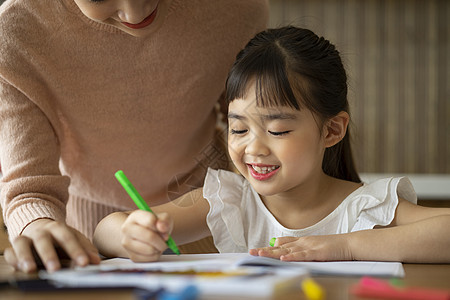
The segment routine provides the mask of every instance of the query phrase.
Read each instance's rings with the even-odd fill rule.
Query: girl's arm
[[[188,193],[177,199],[171,202],[151,208],[158,217],[149,212],[138,210],[131,212],[119,212],[113,213],[104,218],[97,226],[94,235],[94,243],[98,248],[100,253],[108,257],[128,257],[135,261],[153,261],[158,259],[161,254],[167,247],[165,242],[170,234],[176,243],[180,245],[201,239],[210,235],[209,229],[206,222],[206,217],[209,211],[209,204],[207,200],[203,198],[202,189],[198,189]]]
[[[396,212],[395,218],[389,227],[372,230],[367,230],[353,233],[349,235],[349,245],[354,259],[359,260],[386,260],[416,263],[450,263],[450,208],[434,208],[424,207],[412,204],[406,200],[400,199]]]
[[[319,236],[310,236],[298,238],[292,237],[285,237],[277,238],[275,246],[250,250],[250,254],[279,258],[283,260],[304,260],[308,261],[317,260],[321,261],[340,260],[364,260],[387,261],[396,261],[416,263],[450,263],[450,208],[430,208],[418,206],[410,203],[405,200],[400,199],[393,222],[387,227],[342,234]]]

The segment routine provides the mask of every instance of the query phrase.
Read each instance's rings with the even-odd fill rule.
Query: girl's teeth
[[[271,172],[278,168],[278,166],[264,167],[260,167],[253,165],[252,166],[252,167],[257,173],[264,174]]]

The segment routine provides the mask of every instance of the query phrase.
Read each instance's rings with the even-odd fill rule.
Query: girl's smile
[[[263,181],[270,179],[273,176],[279,171],[280,167],[281,166],[273,165],[253,164],[247,164],[247,165],[249,169],[250,173],[256,180]]]

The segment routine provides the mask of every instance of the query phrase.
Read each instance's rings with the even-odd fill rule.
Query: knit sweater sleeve
[[[3,175],[1,183],[1,196],[4,218],[11,240],[18,236],[27,225],[34,220],[41,218],[49,218],[64,221],[65,217],[65,206],[68,196],[69,179],[61,175],[58,167],[59,155],[58,142],[47,118],[34,103],[23,94],[1,79],[0,84],[0,144],[1,162],[4,170],[8,170]]]
[[[37,65],[35,58],[40,55],[37,41],[45,25],[39,20],[33,17],[29,11],[20,9],[15,1],[4,3],[0,10],[0,54],[0,159],[3,173],[0,183],[0,202],[2,207],[3,217],[11,240],[18,236],[29,223],[39,218],[48,218],[60,221],[65,221],[65,207],[68,197],[69,178],[61,175],[59,168],[60,153],[59,142],[54,129],[55,121],[55,115],[50,115],[51,102],[46,103],[37,101],[39,95],[46,99],[51,99],[51,94],[47,84],[42,75],[42,66]]]

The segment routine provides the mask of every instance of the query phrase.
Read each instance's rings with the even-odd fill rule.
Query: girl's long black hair
[[[303,106],[312,111],[320,118],[322,123],[342,111],[349,113],[349,106],[347,96],[347,76],[338,51],[333,44],[309,30],[290,26],[265,30],[254,37],[237,56],[234,64],[229,73],[226,84],[226,100],[230,102],[238,98],[243,98],[248,90],[248,86],[255,80],[258,105],[265,107],[282,106],[289,106],[299,111]],[[325,173],[336,178],[357,182],[361,181],[354,165],[350,142],[350,133],[348,129],[346,134],[340,142],[325,150],[322,168]]]

